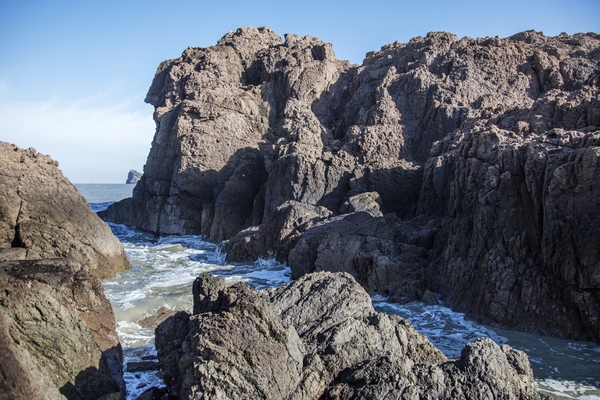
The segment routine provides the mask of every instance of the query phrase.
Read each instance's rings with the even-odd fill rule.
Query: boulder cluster
[[[506,38],[460,38],[448,33],[432,33],[367,54],[361,66],[337,60],[330,44],[309,36],[286,35],[284,40],[268,28],[245,28],[226,34],[213,48],[186,48],[181,57],[161,63],[145,101],[155,106],[156,132],[143,175],[132,196],[102,212],[102,219],[133,225],[158,234],[201,234],[224,245],[229,260],[251,260],[271,254],[290,265],[295,279],[313,271],[349,271],[371,293],[382,293],[399,302],[415,300],[436,301],[433,292],[441,294],[448,306],[491,324],[563,337],[600,341],[600,77],[600,36],[593,33],[547,37],[531,30]]]
[[[373,309],[369,294],[347,273],[321,272],[307,275],[281,288],[257,292],[242,282],[226,288],[224,278],[207,275],[198,276],[193,285],[194,300],[193,313],[182,311],[163,322],[156,330],[156,345],[164,379],[171,397],[186,399],[354,399],[412,398],[419,399],[542,399],[547,397],[537,392],[528,359],[525,354],[506,345],[501,347],[486,338],[466,345],[459,360],[450,361],[408,322],[397,316],[378,313]]]

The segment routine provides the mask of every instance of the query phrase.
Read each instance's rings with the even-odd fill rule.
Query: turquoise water
[[[133,267],[114,278],[103,282],[105,291],[114,309],[121,341],[123,345],[126,362],[139,360],[143,356],[155,354],[153,343],[154,333],[152,328],[143,328],[138,324],[139,320],[154,313],[162,306],[172,309],[192,309],[191,284],[200,273],[208,272],[224,276],[231,283],[241,280],[248,282],[257,288],[280,286],[290,281],[290,269],[274,260],[260,260],[254,263],[227,263],[216,245],[205,241],[199,236],[174,236],[158,238],[123,225],[111,224],[112,230],[122,243]],[[392,314],[397,314],[408,320],[450,358],[457,358],[465,344],[480,337],[488,337],[500,344],[507,344],[528,354],[535,375],[538,388],[560,399],[600,399],[600,345],[594,343],[571,341],[488,327],[468,319],[462,313],[456,313],[442,305],[430,306],[417,302],[403,305],[390,303],[381,297],[373,297],[373,303],[377,310]],[[87,184],[76,185],[95,211],[106,208],[111,202],[130,196],[134,185],[118,184],[106,185]],[[162,384],[153,371],[141,373],[126,373],[125,377],[128,387],[128,399],[133,399],[149,386]]]

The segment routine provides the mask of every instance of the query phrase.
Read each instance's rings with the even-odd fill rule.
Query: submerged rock
[[[291,265],[295,276],[318,270],[349,271],[369,292],[388,293],[394,300],[431,299],[430,292],[440,293],[451,307],[492,324],[563,337],[600,341],[600,275],[600,184],[598,180],[600,145],[600,37],[593,33],[547,37],[531,30],[506,38],[461,38],[439,31],[369,53],[360,67],[335,58],[331,45],[309,36],[285,35],[285,41],[268,28],[245,28],[226,34],[213,48],[187,48],[181,57],[160,64],[146,100],[155,106],[156,133],[142,178],[131,198],[115,204],[101,214],[104,219],[133,225],[156,233],[201,234],[214,241],[224,241],[229,260],[247,260],[271,254]]]
[[[307,275],[281,288],[257,292],[242,282],[226,288],[224,278],[204,275],[194,281],[194,314],[181,312],[162,323],[156,330],[156,345],[163,374],[171,395],[181,398],[209,399],[224,398],[306,399],[325,398],[480,398],[533,399],[546,397],[536,392],[532,372],[526,355],[507,346],[500,347],[491,341],[483,339],[466,346],[460,360],[450,361],[408,322],[399,317],[374,312],[368,293],[348,274],[323,272]]]
[[[172,315],[174,315],[177,311],[169,309],[164,306],[162,306],[153,314],[143,318],[137,322],[140,326],[146,328],[155,327],[166,319]]]

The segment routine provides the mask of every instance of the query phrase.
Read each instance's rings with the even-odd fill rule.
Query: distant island
[[[142,175],[141,173],[135,170],[130,170],[127,177],[126,184],[136,184],[140,179]]]

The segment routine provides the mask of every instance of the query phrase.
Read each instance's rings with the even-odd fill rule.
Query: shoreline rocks
[[[24,150],[5,142],[0,142],[0,161],[3,167],[0,173],[0,193],[2,200],[0,204],[0,260],[23,259],[71,258],[89,266],[91,273],[102,280],[130,267],[122,245],[112,233],[109,227],[92,211],[87,203],[77,190],[62,174],[58,167],[58,163],[47,156],[39,153],[32,148]]]
[[[281,288],[256,292],[243,282],[226,288],[223,277],[202,275],[193,283],[194,301],[194,314],[182,311],[164,321],[156,330],[156,345],[162,372],[170,394],[179,398],[264,398],[268,399],[361,398],[400,397],[542,399],[548,397],[537,392],[527,355],[508,346],[500,347],[488,339],[481,339],[466,346],[459,360],[450,361],[408,322],[399,317],[377,313],[372,307],[369,295],[349,274],[323,272],[306,275]]]
[[[122,363],[123,359],[112,308],[104,293],[100,280],[130,267],[121,244],[107,225],[94,214],[87,203],[77,190],[61,173],[56,162],[32,149],[25,150],[0,141],[0,260],[0,398],[21,399],[125,399]]]
[[[116,331],[116,326],[111,306],[104,294],[100,281],[90,273],[90,267],[68,259],[43,259],[0,262],[0,325],[0,395],[13,399],[31,399],[40,398],[57,399],[66,397],[70,399],[95,399],[109,395],[116,399],[125,398],[125,385],[122,374],[122,351]]]
[[[430,298],[430,292],[439,293],[448,305],[485,323],[560,337],[600,342],[600,240],[600,185],[598,181],[600,137],[600,35],[593,33],[547,37],[531,30],[505,38],[459,38],[449,33],[433,32],[405,43],[393,43],[368,54],[360,67],[336,59],[331,45],[309,36],[286,35],[284,41],[269,28],[243,28],[225,35],[214,47],[186,49],[181,57],[160,64],[146,100],[155,106],[156,135],[142,177],[131,198],[115,204],[100,214],[104,220],[128,224],[159,234],[202,234],[211,241],[222,242],[230,260],[249,260],[270,254],[291,266],[295,277],[319,270],[348,271],[371,293],[387,294],[399,302]]]

